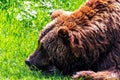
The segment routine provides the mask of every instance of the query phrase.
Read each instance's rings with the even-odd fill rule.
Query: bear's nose
[[[28,66],[32,65],[30,64],[30,60],[28,59],[26,59],[25,62]]]

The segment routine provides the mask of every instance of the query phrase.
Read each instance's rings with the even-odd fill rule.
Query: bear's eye
[[[43,50],[44,48],[42,44],[40,50]]]
[[[42,50],[43,48],[43,43],[41,43],[39,42],[38,46],[39,50]]]

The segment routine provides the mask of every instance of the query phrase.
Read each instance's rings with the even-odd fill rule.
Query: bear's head
[[[46,26],[41,32],[40,35],[38,42],[38,46],[34,53],[26,59],[26,64],[29,65],[30,68],[36,68],[42,70],[53,71],[55,67],[61,71],[65,74],[75,72],[81,70],[85,70],[90,68],[93,63],[97,60],[99,53],[95,47],[93,47],[97,44],[93,44],[92,40],[89,39],[95,39],[93,35],[86,33],[89,33],[89,29],[93,29],[90,27],[85,27],[90,25],[89,19],[94,15],[93,10],[87,6],[86,6],[81,9],[71,13],[72,12],[66,12],[61,10],[55,11],[51,14],[51,17],[52,21],[48,24]],[[84,12],[90,12],[89,15],[88,15]],[[94,57],[94,53],[96,54]],[[91,54],[86,54],[89,53]],[[85,9],[87,10],[84,10]]]
[[[47,25],[46,26],[43,30],[42,32],[41,30],[40,36],[38,40],[38,46],[34,53],[27,58],[25,62],[31,69],[37,68],[36,69],[45,71],[50,72],[54,70],[56,66],[59,70],[63,70],[64,67],[67,67],[70,62],[70,59],[72,63],[72,58],[74,57],[71,52],[70,45],[70,35],[68,27],[64,26],[62,23],[62,21],[58,21],[61,19],[56,18],[60,16],[60,13],[59,16],[58,16],[53,19],[53,17],[50,18],[52,18],[52,21]],[[54,15],[60,12],[58,11],[59,12],[52,13],[52,15],[50,16],[56,16]],[[63,12],[60,9],[61,14],[62,16]]]

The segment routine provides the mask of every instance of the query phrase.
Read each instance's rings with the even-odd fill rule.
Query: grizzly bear
[[[40,36],[38,42],[38,46],[34,53],[25,60],[26,64],[32,69],[36,68],[38,70],[42,70],[47,72],[54,71],[54,69],[59,70],[57,71],[61,72],[66,75],[69,74],[73,74],[72,78],[78,78],[83,77],[89,80],[120,80],[120,0],[88,0],[86,3],[77,10],[73,12],[66,12],[68,11],[59,10],[52,12],[51,17],[52,21],[48,24],[46,26],[40,34]]]

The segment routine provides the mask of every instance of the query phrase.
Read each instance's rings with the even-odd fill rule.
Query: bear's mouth
[[[52,65],[48,65],[50,66],[47,66],[43,68],[42,69],[43,72],[48,73],[50,74],[59,73],[58,67],[57,69],[56,66]]]
[[[58,68],[55,68],[57,67],[53,65],[41,66],[34,65],[30,65],[26,64],[29,66],[30,70],[40,71],[40,70],[44,73],[52,74],[57,73],[59,73],[60,72]]]

